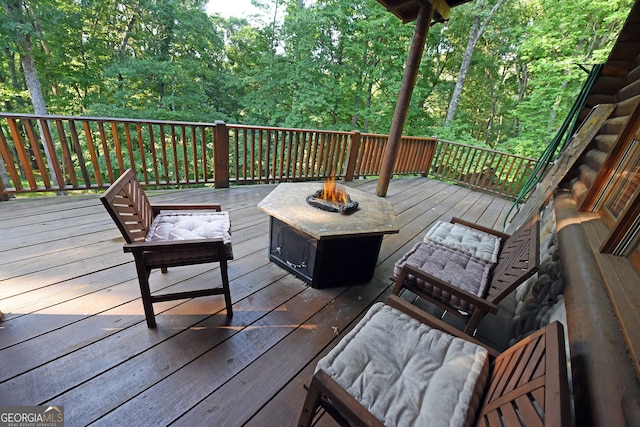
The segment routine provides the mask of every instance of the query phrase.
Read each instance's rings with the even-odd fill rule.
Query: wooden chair
[[[101,197],[102,202],[121,232],[125,240],[124,251],[132,253],[134,257],[147,325],[151,328],[157,327],[152,303],[212,295],[224,295],[227,315],[232,316],[232,306],[227,269],[227,261],[233,259],[228,212],[221,212],[221,206],[216,204],[202,205],[173,204],[151,205],[148,200],[133,171],[129,168],[115,181]],[[152,269],[159,268],[165,273],[168,267],[183,266],[211,262],[219,262],[222,281],[222,287],[190,291],[152,295],[149,284],[149,277]]]
[[[456,219],[457,222],[484,232],[491,233],[502,238],[500,251],[495,265],[432,242],[420,242],[396,263],[394,270],[394,284],[393,293],[398,295],[406,289],[461,318],[467,321],[464,331],[468,334],[473,334],[482,318],[488,313],[497,314],[499,303],[522,283],[538,271],[539,263],[539,216],[535,215],[512,234],[508,235]],[[465,270],[456,275],[450,271],[458,267]],[[464,276],[464,283],[460,277]]]
[[[563,330],[561,323],[555,322],[525,338],[501,354],[392,294],[383,308],[374,306],[358,325],[341,340],[327,356],[319,361],[307,393],[298,426],[308,427],[326,412],[342,426],[454,425],[458,423],[481,426],[570,426],[572,422]],[[487,372],[477,376],[479,395],[471,398],[461,391],[458,404],[447,396],[452,383],[469,381],[473,376],[459,375],[461,368],[458,358],[445,359],[452,375],[438,378],[437,374],[427,378],[411,372],[411,368],[432,365],[440,351],[431,349],[447,338],[447,345],[457,348],[468,346],[476,352],[480,349],[487,352]],[[392,335],[392,340],[371,341],[377,335]],[[405,371],[390,380],[388,371]],[[414,350],[408,358],[404,353],[404,344]],[[429,382],[439,381],[443,386],[429,388]],[[420,342],[414,342],[417,329]],[[396,356],[399,360],[383,359]],[[462,404],[467,401],[471,403],[466,407]],[[411,362],[405,364],[405,357]]]

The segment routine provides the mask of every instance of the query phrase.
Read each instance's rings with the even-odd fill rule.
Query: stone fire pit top
[[[258,204],[258,208],[270,215],[310,235],[319,240],[334,237],[340,237],[351,234],[364,235],[369,234],[373,235],[398,233],[399,229],[391,203],[385,199],[338,183],[335,184],[345,189],[353,201],[357,201],[359,205],[358,210],[346,216],[336,212],[329,212],[312,206],[307,203],[307,197],[323,187],[323,182],[305,182],[303,183],[281,183]]]

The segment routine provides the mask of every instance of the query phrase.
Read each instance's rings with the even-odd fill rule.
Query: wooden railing
[[[443,140],[439,140],[432,167],[429,174],[439,179],[462,184],[471,188],[477,189],[508,197],[515,198],[522,187],[527,181],[534,171],[536,160],[529,158]]]
[[[204,123],[87,117],[44,116],[0,113],[0,197],[16,193],[96,189],[108,187],[127,167],[135,169],[141,182],[146,186],[159,187],[198,184],[212,184],[218,187],[227,187],[232,183],[247,184],[320,179],[332,176],[348,181],[358,177],[377,176],[381,169],[387,136],[365,133],[232,125],[222,122]],[[430,138],[402,137],[393,174],[433,175],[440,178],[511,197],[515,196],[534,160]]]
[[[350,181],[356,177],[375,176],[379,174],[387,139],[387,135],[363,134],[357,131],[347,132],[234,125],[218,124],[229,130],[221,132],[229,135],[230,153],[230,180],[239,183],[248,183],[315,179],[333,176]],[[398,174],[421,174],[428,171],[437,141],[433,138],[404,137],[401,142],[400,150],[394,171]]]

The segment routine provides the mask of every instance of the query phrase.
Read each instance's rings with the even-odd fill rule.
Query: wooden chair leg
[[[220,268],[222,279],[222,283],[224,296],[227,314],[229,317],[233,316],[232,302],[231,299],[230,287],[227,268],[228,265],[226,260],[220,260]]]
[[[483,317],[485,316],[486,312],[477,308],[476,308],[470,318],[464,330],[465,333],[471,336],[475,336],[476,331],[479,324]]]
[[[149,283],[150,270],[145,267],[142,262],[136,261],[136,267],[143,305],[146,321],[148,328],[156,328],[156,324]]]
[[[317,378],[314,376],[308,389],[304,404],[298,423],[298,427],[310,427],[314,419],[316,413],[320,405],[321,393]]]
[[[392,292],[392,294],[396,295],[400,295],[402,292],[403,288],[403,284],[405,280],[407,273],[404,269],[403,269],[395,280],[394,285]]]
[[[308,390],[307,395],[300,418],[299,427],[308,426],[313,420],[320,406],[326,411],[325,413],[331,416],[338,425],[348,427],[384,427],[383,423],[381,422],[344,389],[327,375],[324,371],[320,370],[314,375]]]

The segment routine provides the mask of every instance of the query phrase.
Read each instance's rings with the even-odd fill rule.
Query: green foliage
[[[387,133],[390,128],[414,26],[402,23],[375,0],[262,0],[262,21],[206,15],[206,0],[37,0],[23,0],[24,16],[8,13],[8,0],[3,0],[0,10],[0,99],[5,110],[31,112],[26,84],[20,68],[21,36],[29,37],[50,114],[86,115],[213,122],[219,120],[235,123]],[[577,0],[569,3],[552,0],[508,0],[490,22],[474,52],[455,120],[447,128],[442,127],[474,19],[489,10],[496,0],[475,0],[454,9],[449,23],[432,25],[405,126],[405,134],[433,136],[535,157],[542,152],[571,107],[587,75],[576,63],[588,68],[605,60],[634,0]],[[281,18],[273,18],[276,4]]]

